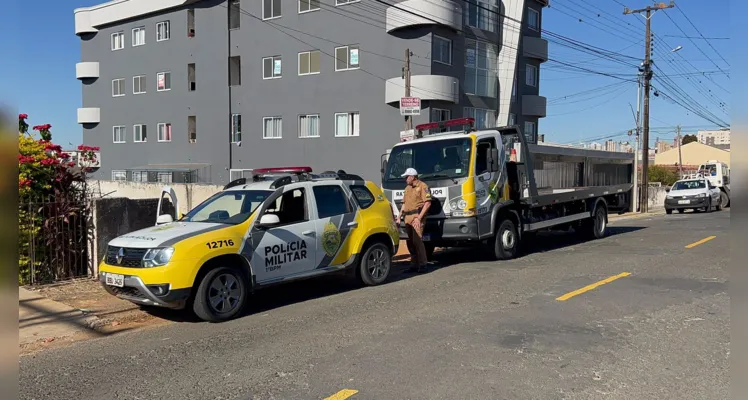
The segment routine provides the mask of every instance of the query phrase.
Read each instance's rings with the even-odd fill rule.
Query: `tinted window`
[[[359,185],[355,185],[350,187],[350,188],[353,193],[355,198],[361,208],[365,209],[372,205],[374,201],[374,196],[367,187]]]
[[[345,214],[349,212],[349,204],[341,186],[334,185],[336,186],[314,186],[313,191],[317,205],[317,207],[319,218],[325,218],[333,216]]]

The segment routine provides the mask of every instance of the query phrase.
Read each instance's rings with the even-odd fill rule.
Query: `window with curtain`
[[[299,138],[308,138],[319,137],[319,115],[301,115],[299,118]]]
[[[282,121],[281,117],[264,117],[263,120],[263,139],[278,139],[282,138]]]
[[[359,112],[351,112],[347,113],[335,113],[335,137],[342,137],[359,136]]]

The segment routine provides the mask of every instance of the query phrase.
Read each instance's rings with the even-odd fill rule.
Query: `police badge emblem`
[[[337,252],[340,246],[341,238],[340,232],[336,226],[330,221],[325,227],[323,232],[322,239],[322,246],[325,252],[329,257],[333,257]]]

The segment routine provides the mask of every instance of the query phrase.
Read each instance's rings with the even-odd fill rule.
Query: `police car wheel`
[[[243,275],[238,270],[228,267],[219,267],[208,272],[203,278],[198,287],[193,305],[193,310],[198,317],[206,321],[213,322],[225,321],[235,317],[243,310],[247,295],[247,289],[246,280]]]
[[[391,269],[391,263],[392,255],[388,246],[380,242],[375,242],[367,248],[360,260],[359,273],[361,279],[364,284],[371,286],[380,284],[387,280]]]

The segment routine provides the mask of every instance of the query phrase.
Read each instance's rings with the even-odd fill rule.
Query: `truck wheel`
[[[380,242],[376,242],[368,247],[361,258],[359,269],[359,275],[361,280],[365,285],[372,286],[378,285],[386,281],[390,274],[392,256],[391,252],[387,246]]]
[[[582,229],[585,236],[591,239],[598,239],[602,238],[606,236],[607,230],[606,209],[602,206],[598,206],[595,210],[593,217],[584,221]]]
[[[193,310],[198,317],[206,321],[213,322],[217,322],[229,320],[237,316],[243,309],[245,305],[248,291],[245,276],[236,269],[228,267],[219,267],[210,271],[204,276],[197,289],[193,305]]]
[[[510,219],[503,220],[498,229],[494,238],[493,249],[491,256],[497,260],[506,260],[514,258],[517,252],[519,244],[519,239],[514,222]]]
[[[723,208],[727,208],[729,204],[729,199],[728,195],[724,192],[720,192],[720,207],[719,209]]]

